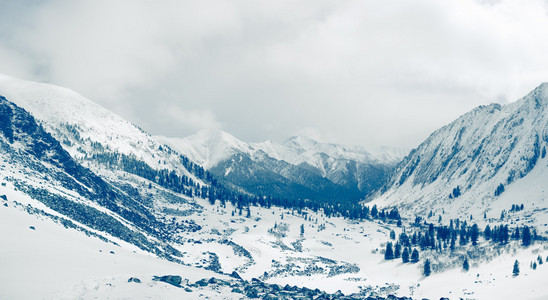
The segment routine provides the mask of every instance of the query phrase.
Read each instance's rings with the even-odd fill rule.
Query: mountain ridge
[[[268,180],[276,187],[274,191],[270,191],[274,196],[291,195],[306,199],[320,198],[325,200],[342,199],[346,197],[356,200],[369,194],[379,187],[395,164],[392,157],[382,162],[379,156],[374,156],[361,147],[350,147],[329,143],[322,143],[305,136],[291,136],[282,145],[269,140],[258,143],[246,143],[228,133],[218,129],[208,129],[184,138],[169,138],[162,136],[154,137],[159,141],[177,150],[215,174],[231,183],[241,187],[251,193],[268,194]],[[256,177],[258,173],[264,179],[252,178],[250,174]],[[246,180],[256,182],[251,185]]]
[[[450,123],[435,131],[400,163],[387,185],[373,202],[382,206],[391,205],[404,207],[410,211],[419,214],[431,209],[435,211],[452,211],[454,217],[472,214],[478,215],[503,209],[497,204],[499,198],[506,198],[502,190],[512,188],[513,183],[527,176],[534,168],[546,168],[545,152],[548,141],[548,83],[543,83],[520,99],[507,105],[494,104],[479,106]],[[543,198],[537,200],[535,205],[545,206],[547,202]],[[547,189],[547,184],[530,188],[542,190]],[[515,199],[515,201],[530,201],[525,199]]]

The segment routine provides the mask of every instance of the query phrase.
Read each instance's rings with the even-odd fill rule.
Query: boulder
[[[173,275],[167,275],[163,276],[154,276],[153,280],[156,281],[160,281],[165,282],[169,284],[173,285],[177,287],[181,287],[181,284],[182,280],[181,276]]]
[[[141,280],[140,279],[135,277],[132,277],[128,279],[128,283],[129,282],[141,283]]]
[[[235,271],[234,271],[228,276],[230,276],[237,279],[242,280],[242,279],[239,274]]]

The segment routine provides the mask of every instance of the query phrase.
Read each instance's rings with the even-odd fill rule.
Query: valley
[[[385,261],[382,251],[392,229],[398,234],[402,231],[394,224],[371,221],[354,222],[339,218],[327,218],[312,212],[306,212],[306,219],[295,211],[252,207],[250,217],[231,214],[236,208],[229,205],[225,208],[214,206],[203,200],[197,204],[201,206],[187,217],[174,217],[178,220],[191,220],[203,227],[196,232],[183,234],[176,248],[181,251],[181,263],[168,262],[114,237],[108,237],[117,244],[108,243],[79,231],[68,229],[46,217],[36,213],[29,214],[30,207],[52,213],[40,203],[21,193],[10,192],[0,208],[1,219],[10,224],[9,228],[2,226],[3,247],[0,253],[3,269],[0,287],[4,298],[47,298],[64,299],[105,297],[118,298],[165,298],[206,297],[222,299],[243,298],[246,293],[239,280],[230,275],[235,272],[249,283],[255,278],[263,282],[283,288],[288,285],[336,294],[338,290],[355,298],[395,295],[416,298],[437,298],[441,295],[451,298],[520,298],[541,299],[548,291],[543,283],[548,273],[548,268],[541,264],[535,271],[527,265],[539,255],[545,258],[548,252],[540,241],[527,248],[521,247],[518,241],[496,249],[501,252],[495,256],[471,260],[471,268],[467,273],[459,265],[436,271],[428,277],[422,275],[423,259],[416,263],[402,263],[400,259]],[[155,276],[180,275],[184,282],[182,287],[152,280]],[[226,281],[226,285],[210,284],[205,286],[193,285],[199,280],[213,278]],[[521,275],[512,277],[512,264],[517,258],[521,263]],[[421,257],[431,257],[437,254],[421,250]],[[127,282],[132,277],[138,278],[142,283]],[[458,251],[465,249],[473,251],[472,246],[458,247]],[[300,235],[300,227],[304,223],[304,235]],[[47,276],[54,270],[57,276]],[[480,246],[487,243],[480,240]],[[31,283],[32,289],[25,288]]]
[[[493,105],[476,109],[439,130],[404,157],[399,150],[373,154],[364,149],[319,142],[307,137],[293,137],[282,143],[245,143],[222,131],[205,131],[189,138],[154,137],[102,107],[68,89],[0,75],[0,236],[3,245],[0,249],[0,299],[144,298],[279,299],[438,299],[444,297],[452,299],[542,299],[548,296],[545,280],[548,274],[547,213],[546,191],[548,187],[547,128],[548,85],[543,84],[522,99],[505,106]],[[513,271],[514,262],[519,261],[519,275]],[[405,262],[403,252],[412,257]]]

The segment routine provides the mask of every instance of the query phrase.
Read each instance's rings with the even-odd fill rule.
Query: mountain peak
[[[544,82],[534,89],[519,101],[518,100],[516,105],[524,105],[533,109],[534,110],[545,110],[548,106],[548,82]]]
[[[218,129],[202,129],[196,133],[186,138],[196,140],[202,143],[213,144],[223,144],[227,147],[237,149],[243,152],[247,152],[249,150],[249,146],[244,142],[240,140],[231,134],[222,130]]]
[[[213,140],[231,142],[241,143],[241,141],[232,135],[220,129],[214,128],[209,128],[207,129],[202,129],[197,132],[189,137],[194,137],[198,138],[198,137],[203,140]]]
[[[160,136],[154,137],[159,141],[173,147],[188,156],[191,160],[208,168],[215,165],[234,154],[239,152],[248,153],[254,152],[251,146],[230,134],[220,129],[203,129],[193,134],[183,138],[168,138]]]
[[[307,136],[301,135],[294,135],[287,139],[284,143],[284,145],[302,145],[300,146],[307,145],[314,145],[319,143],[318,141],[314,139]]]
[[[548,82],[542,82],[542,83],[530,92],[528,96],[531,95],[539,96],[543,98],[548,98]]]

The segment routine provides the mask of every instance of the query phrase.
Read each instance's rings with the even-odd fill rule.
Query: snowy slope
[[[61,224],[39,214],[30,214],[26,211],[29,206],[47,210],[42,204],[21,193],[2,186],[0,193],[8,198],[0,207],[0,219],[2,223],[0,230],[3,247],[0,247],[0,263],[2,267],[0,274],[0,299],[164,299],[198,298],[201,293],[214,298],[236,298],[237,294],[231,296],[230,290],[215,291],[206,289],[189,293],[184,290],[165,283],[152,281],[153,276],[178,275],[193,282],[203,278],[217,277],[223,279],[228,277],[209,271],[185,266],[160,259],[118,239],[112,238],[118,245],[106,242],[73,229],[68,229]],[[139,278],[143,283],[127,282],[130,277]]]
[[[307,218],[286,209],[251,207],[251,218],[230,214],[236,208],[228,204],[226,208],[209,206],[201,213],[186,217],[204,225],[202,230],[185,235],[179,249],[185,253],[183,260],[190,265],[200,265],[206,251],[216,253],[222,272],[229,273],[236,271],[245,279],[259,278],[271,284],[304,286],[333,293],[340,289],[346,295],[368,289],[382,296],[393,294],[421,299],[457,298],[490,299],[514,298],[518,299],[544,299],[548,294],[545,280],[548,273],[548,264],[540,265],[537,270],[528,269],[528,264],[539,255],[545,258],[548,253],[540,243],[529,248],[509,247],[503,249],[502,254],[490,260],[473,262],[470,272],[462,272],[459,267],[435,273],[426,279],[421,273],[422,264],[402,264],[400,260],[386,261],[378,250],[388,238],[390,228],[399,234],[402,229],[371,221],[353,222],[340,218],[329,218],[306,210]],[[0,298],[13,299],[53,298],[58,299],[191,299],[208,297],[212,299],[241,299],[244,295],[232,292],[232,287],[217,289],[191,287],[192,292],[163,283],[151,281],[153,276],[178,275],[194,283],[197,279],[214,277],[223,279],[227,276],[198,268],[179,265],[155,258],[118,239],[118,246],[67,228],[39,215],[27,214],[27,207],[43,208],[41,204],[8,186],[0,186],[0,195],[6,194],[8,200],[0,199],[0,219],[5,226],[0,226],[0,235],[7,246],[0,247],[0,262],[3,267],[0,273]],[[517,258],[522,264],[520,277],[511,276],[512,264]],[[275,226],[287,228],[283,237],[269,232]],[[143,283],[129,283],[129,277],[138,277]],[[316,267],[308,274],[301,272],[311,266]],[[300,224],[305,228],[304,236],[300,235]],[[318,229],[323,224],[325,229]]]
[[[170,225],[162,222],[154,208],[154,203],[127,188],[124,191],[114,186],[98,175],[77,162],[62,148],[60,143],[42,128],[28,112],[0,96],[0,177],[3,181],[2,186],[25,194],[38,202],[57,218],[66,219],[65,226],[80,229],[91,234],[101,236],[106,239],[113,236],[146,251],[154,252],[163,257],[170,257],[170,251],[165,242],[169,240],[166,234]]]
[[[548,207],[545,192],[548,187],[548,159],[545,155],[548,141],[548,83],[543,83],[522,99],[507,105],[493,104],[479,107],[466,114],[435,132],[406,158],[399,166],[386,189],[374,202],[383,206],[397,205],[408,210],[409,213],[423,213],[433,210],[441,213],[443,211],[453,217],[473,215],[478,218],[485,213],[490,217],[499,217],[503,208],[509,210],[512,204],[526,203],[525,207],[528,212],[536,211],[537,216],[545,215]],[[506,191],[497,196],[494,191],[502,185]],[[456,198],[453,192],[458,186],[461,195]],[[543,216],[540,222],[548,221]]]
[[[183,167],[179,155],[167,149],[163,149],[161,144],[139,128],[113,113],[69,89],[52,85],[21,80],[0,74],[0,95],[15,103],[29,112],[43,124],[50,133],[61,142],[63,146],[75,159],[89,159],[95,152],[103,153],[110,152],[131,155],[155,169],[168,168],[176,171],[182,175],[188,176],[199,182],[201,181],[196,178]]]

